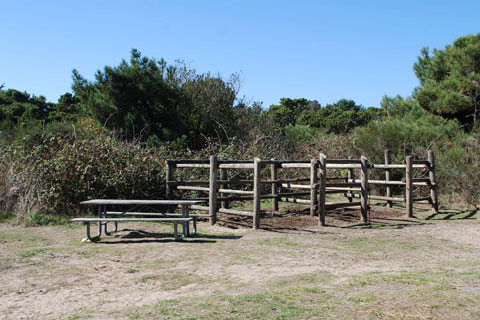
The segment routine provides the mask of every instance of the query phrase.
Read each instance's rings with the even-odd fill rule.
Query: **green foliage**
[[[28,226],[35,226],[58,225],[63,225],[69,222],[69,220],[66,215],[59,216],[44,214],[36,212],[30,212],[27,216],[25,221],[25,225]]]
[[[382,98],[381,105],[382,111],[384,116],[389,117],[401,117],[403,116],[414,108],[418,107],[416,100],[410,97],[405,99],[399,95],[392,97],[386,95]]]
[[[166,151],[162,148],[151,150],[129,143],[123,142],[112,136],[98,135],[92,139],[90,133],[83,134],[84,128],[78,127],[76,137],[59,135],[52,133],[44,133],[36,144],[22,143],[14,145],[2,145],[0,152],[4,166],[11,168],[5,174],[10,187],[2,193],[2,198],[14,197],[17,204],[16,210],[28,215],[36,212],[51,213],[73,214],[79,210],[78,202],[91,198],[151,198],[162,199],[165,193],[164,160],[168,157]],[[14,194],[8,191],[14,189]]]
[[[60,97],[57,103],[52,110],[49,115],[49,119],[57,121],[74,121],[79,117],[83,110],[80,110],[79,99],[70,93],[66,93]]]
[[[41,122],[48,118],[49,112],[52,110],[53,104],[47,103],[45,97],[41,96],[40,97],[32,96],[26,92],[22,92],[12,89],[4,91],[0,89],[0,117],[1,125],[0,130],[2,131],[9,130],[14,127],[18,126],[20,127],[25,126],[33,122]]]
[[[0,223],[3,223],[12,220],[15,216],[15,212],[11,210],[0,210]]]
[[[321,106],[315,101],[311,102],[303,98],[299,99],[281,98],[279,105],[271,105],[267,111],[264,116],[273,120],[273,121],[279,129],[284,128],[289,125],[295,125],[296,122],[301,113],[307,110],[315,110]]]
[[[370,121],[379,118],[381,111],[374,108],[365,108],[361,105],[357,105],[353,100],[342,99],[333,104],[323,107],[316,101],[310,101],[306,99],[294,99],[282,98],[279,105],[271,105],[269,109],[263,114],[263,119],[270,119],[275,125],[276,130],[284,133],[288,126],[300,125],[323,129],[327,133],[331,132],[336,133],[346,133],[358,126],[364,125]]]
[[[101,123],[124,134],[126,138],[136,138],[140,136],[148,137],[154,134],[163,139],[172,140],[185,131],[181,118],[187,115],[181,112],[189,112],[180,108],[180,96],[175,75],[175,67],[167,65],[166,61],[145,57],[134,48],[131,53],[130,63],[124,60],[116,67],[105,66],[103,70],[96,73],[94,82],[89,82],[80,75],[77,70],[73,70],[73,83],[72,88],[81,105],[89,114],[93,116]]]
[[[299,145],[309,144],[313,142],[321,133],[318,129],[313,127],[302,125],[288,125],[285,129],[285,136],[283,140],[283,144],[286,152],[290,154],[295,152],[298,148]]]
[[[414,67],[415,72],[419,80],[421,85],[416,96],[419,104],[428,111],[441,115],[448,118],[454,118],[459,119],[463,124],[476,125],[480,112],[480,33],[476,35],[469,35],[461,37],[454,41],[453,45],[448,45],[442,50],[434,49],[431,56],[428,48],[424,48],[421,55]]]
[[[198,74],[181,64],[168,65],[166,61],[143,56],[139,51],[132,49],[130,62],[124,60],[116,67],[105,66],[103,71],[98,71],[93,82],[88,81],[79,74],[77,70],[73,70],[73,89],[78,103],[74,101],[62,104],[67,108],[83,109],[90,115],[110,129],[121,133],[125,138],[147,141],[151,144],[157,141],[175,141],[180,144],[188,142],[193,148],[200,148],[206,139],[213,137],[227,139],[234,130],[233,106],[239,86],[239,75],[233,75],[229,81],[225,81],[219,76],[213,76],[209,73]]]
[[[260,103],[255,102],[250,106],[242,102],[237,105],[234,110],[236,125],[235,136],[230,140],[230,144],[235,144],[239,154],[249,155],[253,152],[257,156],[261,156],[265,158],[283,158],[282,138],[283,139],[281,130],[271,117],[264,116],[262,108]]]
[[[392,162],[401,163],[406,155],[413,155],[418,159],[426,159],[426,150],[433,150],[437,156],[437,179],[440,186],[439,190],[445,196],[456,196],[457,203],[460,199],[475,206],[480,200],[480,188],[476,182],[480,177],[478,166],[480,162],[480,144],[478,136],[465,134],[461,129],[460,124],[454,120],[447,120],[439,116],[428,114],[418,106],[408,112],[402,117],[394,117],[372,122],[366,126],[356,128],[352,136],[351,150],[356,156],[365,155],[371,162],[382,163],[384,158],[383,150],[388,149],[392,151]]]
[[[409,112],[403,117],[388,118],[378,121],[370,122],[367,126],[356,128],[352,138],[352,149],[357,155],[362,154],[368,157],[372,161],[377,162],[383,162],[383,153],[385,149],[391,150],[396,156],[395,162],[401,161],[406,155],[415,154],[423,154],[428,150],[447,141],[454,138],[457,134],[460,127],[456,121],[449,121],[437,116],[429,114],[417,107]]]
[[[298,117],[298,124],[306,125],[317,128],[323,128],[326,132],[341,133],[346,133],[358,126],[364,125],[370,121],[378,118],[380,114],[380,110],[373,108],[366,109],[359,105],[356,105],[354,101],[350,100],[342,99],[332,105],[328,105],[323,108],[319,108],[315,110],[306,110]]]
[[[238,75],[233,75],[230,81],[226,82],[219,77],[214,77],[208,73],[199,75],[183,84],[182,91],[189,104],[190,112],[185,120],[189,133],[193,145],[200,145],[202,136],[211,137],[216,137],[220,140],[227,140],[234,132],[235,128],[234,126],[235,122],[233,105],[236,98],[236,93],[238,82]]]
[[[480,172],[478,169],[480,166],[480,137],[478,134],[470,135],[459,133],[457,137],[448,141],[441,147],[437,153],[437,161],[439,164],[437,171],[441,191],[445,196],[450,197],[451,202],[457,202],[462,201],[478,207],[480,202],[480,187],[478,183],[480,180]]]

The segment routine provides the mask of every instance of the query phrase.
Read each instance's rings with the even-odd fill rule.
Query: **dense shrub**
[[[457,202],[462,201],[469,204],[478,205],[480,198],[480,187],[477,182],[480,178],[479,166],[480,150],[478,135],[469,135],[463,131],[457,121],[447,120],[441,117],[429,114],[418,108],[414,108],[403,117],[387,118],[381,121],[370,122],[367,126],[355,129],[349,148],[355,156],[364,155],[373,163],[384,163],[384,149],[392,150],[392,162],[401,163],[407,155],[412,155],[418,159],[426,159],[427,150],[433,150],[436,155],[437,177],[440,192],[445,199],[449,198]],[[402,177],[402,172],[394,171],[392,179],[397,180]],[[375,178],[384,173],[375,171],[370,174]]]
[[[437,148],[438,170],[437,168],[440,191],[451,203],[467,202],[466,203],[480,207],[480,147],[480,135],[470,135],[460,134],[455,140],[445,142],[445,144]]]
[[[48,134],[41,135],[39,143],[33,145],[17,143],[12,145],[3,145],[0,150],[2,173],[2,203],[4,207],[14,206],[17,212],[22,213],[40,212],[58,214],[73,214],[79,210],[78,202],[92,198],[115,198],[162,199],[165,194],[165,174],[164,161],[167,157],[166,148],[149,149],[130,143],[120,141],[111,135],[100,135],[94,138],[84,136],[76,137]]]

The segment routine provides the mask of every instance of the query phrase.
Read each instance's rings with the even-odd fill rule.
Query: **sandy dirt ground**
[[[267,214],[261,221],[263,230],[251,230],[251,220],[227,218],[213,227],[207,222],[199,222],[199,235],[179,242],[172,241],[171,226],[150,223],[122,224],[115,235],[103,237],[99,243],[79,243],[84,236],[84,228],[78,225],[33,227],[27,228],[4,223],[0,227],[0,319],[166,319],[227,318],[236,319],[259,318],[284,319],[330,318],[429,319],[480,318],[480,225],[474,211],[445,211],[434,217],[425,212],[412,219],[404,219],[402,210],[380,209],[370,211],[371,225],[359,224],[359,212],[347,210],[329,213],[326,227],[318,227],[318,218],[302,214]]]

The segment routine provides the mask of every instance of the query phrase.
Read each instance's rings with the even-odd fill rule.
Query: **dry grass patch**
[[[0,253],[0,281],[3,285],[0,289],[0,318],[85,319],[345,319],[476,319],[480,313],[480,245],[476,240],[480,235],[477,219],[444,221],[438,220],[408,223],[391,219],[385,227],[361,228],[356,226],[324,227],[312,226],[310,217],[296,215],[289,218],[277,229],[255,231],[250,229],[232,229],[200,223],[198,236],[179,242],[173,241],[170,225],[148,224],[121,224],[120,232],[97,243],[80,244],[79,240],[84,236],[83,228],[64,226],[29,228],[0,224],[0,240],[3,249]],[[402,228],[390,228],[399,224]],[[292,227],[287,223],[298,223]]]

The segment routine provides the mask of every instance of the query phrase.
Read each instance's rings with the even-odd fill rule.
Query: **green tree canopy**
[[[312,109],[318,108],[320,106],[317,101],[312,102],[304,98],[296,99],[284,98],[280,98],[280,105],[271,105],[267,111],[264,115],[274,121],[278,128],[283,128],[289,125],[295,125],[296,122],[301,113],[307,110]]]
[[[3,129],[10,127],[22,126],[35,121],[43,121],[47,119],[49,114],[53,108],[55,104],[47,103],[45,97],[41,96],[38,97],[30,94],[13,89],[6,90],[0,90],[0,122],[1,120]]]
[[[325,107],[314,110],[306,110],[299,116],[297,124],[306,125],[313,127],[325,129],[326,132],[340,133],[344,133],[348,132],[355,127],[366,124],[371,120],[378,118],[380,113],[379,109],[371,108],[366,109],[362,106],[357,104],[352,100],[342,99],[333,104],[329,104]]]
[[[213,76],[209,73],[197,75],[192,79],[185,82],[182,87],[182,93],[191,108],[187,120],[187,126],[189,130],[189,134],[194,145],[198,145],[202,137],[215,137],[222,140],[227,139],[234,133],[235,129],[234,125],[235,123],[234,106],[239,84],[237,75],[233,75],[230,80],[226,82],[219,76]]]
[[[196,74],[195,70],[190,69],[180,62],[175,65],[168,65],[166,61],[143,56],[138,50],[132,49],[129,63],[124,60],[116,67],[105,66],[103,70],[96,73],[94,81],[89,81],[82,77],[77,70],[73,70],[73,90],[79,102],[75,107],[81,109],[107,127],[123,133],[126,138],[161,141],[189,141],[192,147],[201,147],[201,143],[210,137],[219,138],[226,138],[234,129],[233,109],[239,85],[238,75],[233,75],[229,81],[225,81],[219,76],[214,76],[209,73],[203,74]]]
[[[431,54],[428,48],[423,48],[421,54],[414,66],[414,70],[420,82],[420,87],[416,94],[416,98],[421,107],[430,112],[449,118],[457,118],[464,124],[477,125],[480,109],[480,33],[476,35],[469,35],[461,37],[454,41],[453,45],[448,45],[442,50],[434,49]]]
[[[69,120],[75,120],[81,112],[79,103],[79,99],[74,96],[70,93],[66,93],[59,97],[58,103],[54,105],[53,109],[49,115],[49,119],[54,120],[60,121]]]
[[[404,98],[399,95],[392,97],[385,95],[381,101],[382,114],[388,118],[393,117],[399,117],[403,116],[407,113],[414,108],[419,107],[417,102],[413,97]]]
[[[179,90],[175,76],[175,67],[167,65],[166,61],[145,57],[134,48],[131,53],[130,63],[124,60],[116,67],[105,66],[103,71],[97,71],[94,82],[88,81],[81,76],[77,70],[73,70],[73,83],[72,88],[82,107],[92,116],[108,127],[124,133],[127,138],[148,137],[152,135],[156,135],[161,138],[170,140],[186,131],[181,120],[184,115]]]

